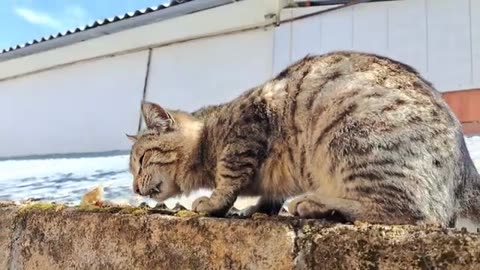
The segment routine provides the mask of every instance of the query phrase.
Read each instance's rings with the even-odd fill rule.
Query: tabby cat
[[[306,57],[288,67],[271,80],[242,94],[228,103],[207,107],[192,114],[180,111],[169,111],[156,104],[146,102],[142,103],[142,112],[147,128],[135,136],[129,136],[134,142],[131,153],[130,169],[134,177],[133,189],[137,193],[160,201],[203,188],[213,189],[211,196],[198,198],[192,205],[193,210],[215,216],[224,216],[239,196],[260,196],[258,203],[246,212],[277,213],[286,199],[296,196],[287,206],[291,214],[307,218],[339,218],[348,222],[359,221],[387,224],[425,224],[452,225],[458,217],[480,220],[480,178],[466,148],[460,124],[436,90],[411,67],[388,58],[371,54],[348,51],[338,51],[326,54]]]

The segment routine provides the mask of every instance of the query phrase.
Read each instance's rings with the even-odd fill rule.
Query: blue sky
[[[4,48],[23,43],[41,37],[66,31],[66,30],[87,24],[95,20],[101,19],[118,15],[138,9],[142,9],[150,6],[154,6],[168,2],[168,0],[0,0],[0,50]]]

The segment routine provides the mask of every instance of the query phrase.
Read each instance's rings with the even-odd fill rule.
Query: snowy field
[[[74,158],[36,159],[24,160],[6,160],[0,161],[0,201],[10,200],[19,201],[34,200],[65,203],[71,205],[78,205],[82,197],[86,192],[99,185],[104,187],[104,199],[115,203],[135,205],[145,202],[154,207],[157,202],[132,193],[132,176],[128,170],[129,155],[115,155],[113,156]],[[165,201],[168,207],[172,207],[178,202],[190,209],[193,201],[200,196],[209,196],[212,192],[204,189],[187,196]],[[256,203],[257,198],[245,198],[237,201],[235,207],[240,208]]]
[[[136,195],[132,191],[132,176],[128,170],[129,155],[116,155],[115,156],[95,157],[25,160],[10,160],[0,161],[0,201],[5,200],[21,201],[30,199],[54,202],[60,202],[74,205],[79,203],[82,197],[86,192],[99,185],[104,187],[104,199],[114,202],[124,204],[138,205],[142,202],[147,202],[151,207],[156,204],[153,200]],[[189,207],[196,197],[210,192],[204,191],[192,198],[181,198],[181,203]],[[173,206],[179,199],[166,202],[168,206]]]
[[[50,159],[24,160],[8,160],[0,161],[0,200],[9,200],[20,201],[30,199],[35,199],[45,201],[52,201],[70,204],[78,204],[85,192],[100,184],[104,187],[104,199],[114,202],[137,205],[144,201],[153,207],[156,203],[149,199],[145,199],[132,193],[132,177],[128,170],[128,155],[115,155],[117,156],[97,157]],[[468,148],[477,168],[480,168],[480,136],[466,138]],[[184,198],[167,200],[166,204],[171,207],[179,201],[183,205],[189,208],[194,199],[202,195],[209,195],[211,191],[203,191]],[[237,202],[235,206],[239,209],[256,202],[256,198],[247,198]]]

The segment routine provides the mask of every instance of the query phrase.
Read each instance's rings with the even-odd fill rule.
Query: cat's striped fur
[[[261,195],[258,205],[251,210],[270,213],[278,211],[286,198],[301,195],[289,204],[289,212],[304,217],[330,217],[333,212],[342,218],[351,221],[358,220],[375,223],[415,224],[428,223],[446,225],[454,221],[457,216],[479,218],[479,177],[466,148],[460,124],[436,90],[411,67],[387,58],[371,54],[341,51],[317,56],[308,56],[287,68],[274,78],[227,103],[200,110],[192,114],[168,111],[153,103],[143,103],[142,109],[148,129],[134,137],[130,166],[135,177],[134,188],[137,193],[161,200],[201,188],[213,188],[212,196],[197,199],[193,206],[194,210],[215,215],[224,215],[240,195]]]

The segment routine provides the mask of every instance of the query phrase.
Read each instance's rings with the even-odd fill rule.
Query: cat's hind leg
[[[424,220],[424,216],[417,211],[406,207],[390,205],[387,201],[385,203],[354,200],[352,199],[328,197],[328,196],[316,194],[306,194],[291,201],[288,206],[288,210],[292,215],[304,218],[318,218],[343,222],[353,222],[357,221],[381,224],[416,224],[420,223]]]

